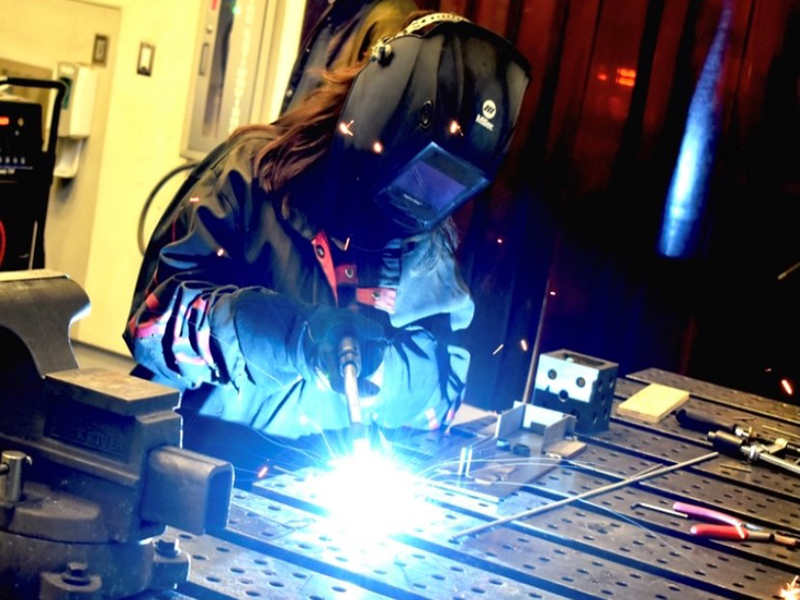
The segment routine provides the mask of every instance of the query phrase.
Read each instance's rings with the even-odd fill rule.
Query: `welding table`
[[[800,478],[725,456],[520,521],[453,542],[447,535],[486,521],[605,485],[657,465],[672,465],[711,451],[703,434],[682,429],[671,415],[655,426],[613,415],[610,430],[581,438],[588,446],[578,458],[587,468],[559,467],[497,505],[442,491],[432,501],[442,506],[435,523],[386,538],[376,547],[347,548],[346,535],[334,530],[309,489],[303,472],[268,477],[254,485],[250,492],[235,491],[228,528],[213,535],[195,536],[171,528],[166,535],[176,537],[192,557],[191,578],[174,593],[147,595],[146,599],[267,598],[314,600],[347,600],[376,598],[470,600],[497,598],[557,600],[563,598],[698,600],[725,598],[781,598],[780,592],[800,571],[800,552],[773,544],[695,539],[689,533],[691,521],[633,506],[640,502],[669,508],[678,500],[715,508],[769,529],[800,535]],[[765,425],[800,437],[800,408],[650,368],[617,381],[616,403],[654,382],[690,391],[687,408],[705,411],[721,420],[759,428]],[[419,454],[435,455],[441,440],[427,434],[414,443]],[[466,426],[466,430],[486,427],[485,419]]]

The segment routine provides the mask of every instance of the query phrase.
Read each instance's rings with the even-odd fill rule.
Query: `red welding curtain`
[[[544,352],[564,347],[620,362],[622,373],[655,366],[774,396],[783,394],[775,376],[798,378],[800,282],[798,271],[779,281],[776,276],[800,259],[798,155],[798,54],[799,3],[794,0],[733,0],[733,21],[721,81],[721,127],[707,205],[702,253],[687,261],[661,259],[656,250],[659,228],[692,94],[719,22],[724,0],[416,0],[420,8],[456,12],[512,40],[531,62],[533,79],[505,170],[490,192],[456,216],[464,239],[460,255],[477,304],[476,320],[462,340],[474,355],[467,400],[482,407],[503,408],[522,395],[528,364],[537,336]]]

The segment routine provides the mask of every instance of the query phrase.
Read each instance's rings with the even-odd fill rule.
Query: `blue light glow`
[[[700,242],[700,230],[719,128],[720,110],[717,87],[723,68],[733,11],[733,1],[727,0],[724,4],[713,42],[707,56],[690,104],[683,138],[667,198],[658,250],[664,255],[675,258],[691,256],[696,252]]]
[[[392,457],[368,448],[335,460],[331,463],[332,470],[317,476],[312,484],[317,500],[329,513],[335,527],[347,532],[350,537],[362,541],[379,540],[389,535],[409,531],[417,527],[430,523],[435,513],[435,506],[425,501],[425,483]]]

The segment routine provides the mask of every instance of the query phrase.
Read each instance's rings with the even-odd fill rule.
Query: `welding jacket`
[[[356,302],[360,312],[384,325],[388,341],[383,362],[370,378],[381,390],[376,397],[362,399],[365,411],[384,427],[439,428],[453,418],[463,394],[469,361],[467,350],[447,343],[448,335],[469,325],[475,308],[452,256],[444,256],[430,265],[430,237],[391,243],[381,251],[342,250],[285,198],[263,192],[253,171],[254,155],[270,138],[266,132],[248,133],[217,148],[195,169],[174,198],[151,238],[138,280],[125,339],[138,365],[154,380],[181,389],[183,409],[253,427],[268,434],[291,438],[349,426],[344,396],[320,385],[309,373],[301,347],[309,313],[320,304],[345,306]]]

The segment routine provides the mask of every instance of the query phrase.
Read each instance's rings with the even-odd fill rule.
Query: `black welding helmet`
[[[419,18],[397,35],[374,46],[371,59],[355,79],[341,114],[328,157],[325,195],[332,232],[369,243],[407,237],[430,231],[491,182],[497,171],[510,142],[529,77],[529,64],[507,40],[456,15],[440,13]]]

